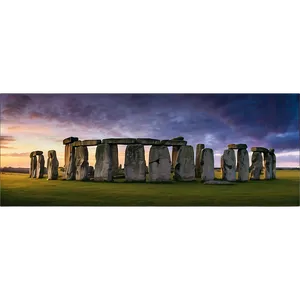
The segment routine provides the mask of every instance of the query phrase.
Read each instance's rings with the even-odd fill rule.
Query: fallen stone
[[[230,149],[247,149],[247,145],[245,144],[229,144],[228,147]]]
[[[253,152],[252,157],[252,164],[250,167],[250,180],[260,180],[260,175],[263,167],[262,162],[262,157],[261,152],[255,151],[257,152]]]
[[[276,179],[276,156],[274,152],[270,152],[270,154],[272,158],[272,174],[271,179]]]
[[[170,153],[167,147],[165,146],[153,146],[150,148],[149,157],[149,181],[152,182],[160,182],[171,181],[171,164]]]
[[[118,145],[116,144],[110,144],[112,157],[112,174],[113,176],[117,175],[118,171],[119,162],[118,157]]]
[[[47,168],[48,176],[48,180],[57,180],[58,178],[58,171],[59,163],[57,159],[56,151],[54,150],[49,150],[48,153]]]
[[[161,140],[160,143],[160,145],[167,146],[185,146],[187,145],[187,141],[175,140]]]
[[[101,140],[83,140],[81,143],[82,146],[96,146],[100,144],[101,144]]]
[[[196,149],[196,178],[201,178],[201,153],[202,151],[205,147],[205,145],[203,144],[197,144]]]
[[[213,185],[235,185],[235,183],[227,181],[220,181],[214,180],[210,180],[205,182],[204,183],[204,184]]]
[[[273,179],[272,178],[272,157],[270,153],[264,153],[264,179],[267,180]]]
[[[76,176],[76,172],[75,155],[75,146],[74,148],[72,144],[66,144],[65,147],[65,164],[64,166],[65,170],[64,175],[64,179],[69,180],[75,180]]]
[[[229,181],[236,181],[236,162],[235,153],[233,149],[226,149],[228,150],[224,150],[223,159],[223,168],[222,172],[224,180]]]
[[[101,144],[97,146],[95,155],[96,161],[94,175],[94,181],[107,181],[109,182],[113,181],[112,168],[112,155],[111,146],[108,144]]]
[[[70,137],[68,138],[67,138],[63,140],[63,144],[66,145],[72,143],[79,140],[78,139],[77,137]]]
[[[214,178],[214,159],[213,150],[209,148],[206,148],[201,151],[201,156],[200,161],[202,170],[201,173],[201,179],[202,181],[206,181],[213,180]]]
[[[238,176],[238,180],[244,182],[249,180],[249,155],[247,150],[245,149],[239,149],[237,155],[237,166]]]
[[[137,138],[136,141],[138,144],[147,145],[158,145],[160,144],[160,140],[156,139],[146,138]]]
[[[125,145],[132,144],[136,144],[136,139],[130,138],[112,138],[108,139],[103,139],[102,142],[104,144],[116,144]]]
[[[194,181],[195,179],[195,172],[194,155],[194,151],[192,146],[188,145],[189,146],[182,146],[179,151],[175,168],[174,176],[174,180],[179,181]]]
[[[88,150],[87,146],[80,146],[75,149],[75,158],[76,172],[75,179],[79,181],[85,181],[89,179],[88,176],[88,170],[89,166],[88,157]]]
[[[146,180],[146,168],[145,155],[144,146],[140,144],[137,144],[133,145],[129,145],[126,147],[125,156],[125,161],[124,165],[125,177],[127,182],[145,182]]]
[[[266,148],[262,147],[252,147],[251,150],[253,152],[263,152],[267,153],[270,151]]]
[[[36,178],[43,178],[43,177],[45,173],[45,160],[43,155],[39,155],[37,159]]]

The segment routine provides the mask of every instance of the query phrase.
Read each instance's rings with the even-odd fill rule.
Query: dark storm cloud
[[[68,95],[8,95],[2,99],[2,116],[5,121],[15,119],[20,120],[53,121],[58,123],[60,128],[68,128],[72,125],[77,124],[84,130],[93,129],[100,136],[105,133],[115,136],[127,136],[131,134],[135,136],[137,132],[145,136],[164,139],[182,135],[192,144],[199,143],[206,141],[210,147],[222,148],[228,143],[246,142],[256,146],[260,145],[282,149],[299,149],[299,102],[298,95],[259,95],[199,94],[145,94],[79,95],[72,94]]]

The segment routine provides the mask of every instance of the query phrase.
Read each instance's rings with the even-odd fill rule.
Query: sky
[[[46,159],[48,150],[56,150],[60,166],[64,166],[64,150],[63,139],[72,136],[77,137],[81,140],[125,137],[132,138],[140,137],[162,139],[169,139],[179,136],[183,136],[187,142],[195,148],[197,144],[204,143],[206,148],[214,149],[215,167],[220,167],[220,158],[229,143],[244,143],[248,145],[249,156],[251,160],[251,147],[258,146],[275,149],[278,167],[299,167],[299,94],[293,94],[78,94],[0,94],[1,116],[1,167],[29,167],[30,160],[29,153],[36,150],[43,150]],[[89,147],[89,165],[95,165],[95,147]],[[119,146],[119,163],[124,164],[125,146]],[[150,147],[146,146],[145,151],[147,163]]]

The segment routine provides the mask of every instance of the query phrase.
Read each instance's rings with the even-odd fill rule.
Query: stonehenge
[[[59,163],[57,159],[56,152],[55,150],[49,150],[48,153],[47,168],[48,176],[47,180],[57,180],[58,178],[58,171]]]
[[[36,178],[38,179],[43,178],[45,170],[45,165],[44,167],[45,162],[43,154],[43,151],[34,151],[30,153],[30,159],[29,177],[32,178]]]
[[[215,179],[214,155],[213,149],[205,148],[205,144],[197,144],[195,154],[193,146],[187,144],[183,137],[179,137],[167,140],[162,140],[150,138],[115,138],[88,140],[80,140],[76,137],[69,137],[63,140],[64,149],[64,172],[63,179],[68,180],[104,182],[111,182],[125,177],[125,182],[155,182],[186,181],[193,181],[199,178],[201,182],[208,184],[229,184],[235,182],[245,182],[249,180],[260,180],[262,174],[265,180],[276,179],[276,159],[275,150],[262,147],[252,147],[252,162],[249,168],[249,156],[246,144],[229,144],[220,158],[221,166],[221,179]],[[46,169],[43,151],[36,150],[30,153],[30,159],[29,178],[43,178]],[[55,150],[48,150],[47,171],[48,180],[58,180],[58,170],[59,164]],[[119,163],[119,154],[118,145],[126,145],[124,170]],[[88,147],[96,146],[94,167],[89,165],[89,154]],[[150,146],[149,159],[149,165],[146,167],[145,146]]]

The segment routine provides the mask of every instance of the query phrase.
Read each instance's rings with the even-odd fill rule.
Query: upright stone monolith
[[[112,153],[110,144],[101,144],[97,146],[95,155],[96,161],[94,172],[94,181],[104,181],[111,182],[113,181],[112,168]]]
[[[196,178],[201,178],[201,153],[202,151],[205,147],[205,145],[203,144],[197,144],[196,149]]]
[[[170,153],[167,146],[153,146],[150,148],[149,157],[149,181],[152,182],[163,182],[170,181],[171,179],[171,162]],[[146,171],[147,173],[147,168]]]
[[[255,151],[252,155],[252,164],[250,168],[251,172],[250,177],[251,180],[260,180],[260,175],[263,167],[262,160],[262,156],[261,152]]]
[[[75,148],[75,156],[76,174],[75,179],[79,181],[84,181],[89,180],[88,175],[89,162],[88,161],[88,150],[87,146],[80,146]]]
[[[57,159],[56,151],[54,150],[49,150],[48,152],[47,169],[48,176],[48,180],[57,180],[58,178],[58,171],[59,163]]]
[[[195,171],[194,154],[194,150],[192,146],[188,145],[186,146],[181,146],[180,150],[179,151],[175,168],[174,176],[174,180],[179,181],[194,181],[195,179]]]
[[[221,179],[224,180],[225,179],[224,168],[224,159],[223,155],[221,155],[220,162]]]
[[[118,173],[119,160],[118,159],[118,144],[110,144],[112,155],[112,172],[113,176],[117,175]]]
[[[145,156],[144,145],[140,144],[133,144],[131,145],[127,145],[125,153],[125,162],[124,164],[125,178],[127,182],[145,182],[146,180],[146,167]]]
[[[249,155],[247,149],[239,149],[237,155],[237,159],[238,163],[237,164],[238,180],[242,182],[248,181],[249,179]]]
[[[264,152],[264,178],[265,180],[269,180],[272,179],[272,157],[270,153],[268,152]]]
[[[32,153],[30,155],[31,160],[30,162],[29,177],[32,178],[36,178],[37,170],[37,159],[36,155]]]
[[[201,167],[201,180],[204,181],[214,180],[214,159],[213,150],[209,148],[202,149],[200,161]]]
[[[271,178],[274,179],[276,179],[276,156],[274,152],[276,151],[274,149],[270,149],[269,152],[272,158],[272,174]]]
[[[41,154],[42,155],[38,155],[37,162],[37,167],[36,178],[43,178],[45,171],[44,172],[45,166],[45,160],[43,155]]]
[[[75,180],[76,176],[76,172],[75,155],[75,146],[74,148],[72,144],[66,144],[65,147],[65,167],[64,165],[65,170],[64,175],[64,179],[69,180]]]
[[[227,181],[232,181],[230,182],[236,181],[236,162],[235,153],[233,149],[226,149],[228,150],[224,150],[223,159],[224,163],[223,164],[223,168],[222,173],[224,177],[223,179]]]

